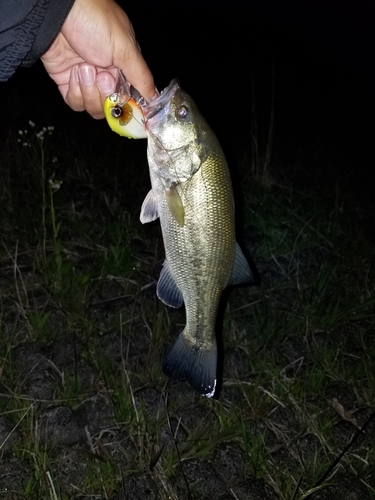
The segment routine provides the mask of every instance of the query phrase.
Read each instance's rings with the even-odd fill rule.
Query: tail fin
[[[210,348],[205,348],[201,346],[193,345],[184,336],[185,329],[178,337],[175,343],[164,360],[163,365],[163,370],[166,375],[174,379],[186,379],[194,390],[209,398],[213,396],[215,392],[216,386],[217,355],[216,340]]]

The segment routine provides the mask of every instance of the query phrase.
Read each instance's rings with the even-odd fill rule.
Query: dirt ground
[[[109,326],[111,318],[121,311],[123,318],[143,308],[155,308],[155,286],[147,287],[137,296],[124,295],[123,284],[112,279],[104,280],[92,301],[88,315],[99,327],[97,346],[115,375],[124,380],[124,370],[133,373],[142,373],[140,386],[132,385],[131,399],[134,410],[142,413],[141,435],[134,435],[134,426],[118,419],[116,396],[107,384],[104,372],[88,355],[87,339],[69,325],[69,319],[39,281],[26,255],[18,261],[26,288],[33,291],[33,298],[51,313],[48,320],[55,334],[46,341],[38,341],[19,336],[13,346],[12,359],[14,387],[7,387],[0,382],[0,400],[2,411],[0,417],[0,498],[5,500],[29,498],[25,492],[31,475],[49,473],[56,496],[32,496],[32,498],[109,498],[118,500],[145,499],[275,500],[279,497],[268,481],[254,475],[254,457],[248,455],[242,438],[232,437],[228,428],[226,437],[217,435],[218,405],[223,408],[235,405],[250,411],[242,390],[236,384],[224,383],[216,401],[209,401],[193,392],[184,382],[167,382],[157,366],[158,379],[144,385],[144,374],[150,359],[150,333],[143,322],[134,319],[129,338],[124,339],[120,330]],[[265,435],[266,460],[276,468],[288,469],[293,474],[301,467],[296,457],[301,453],[306,461],[318,456],[322,444],[315,434],[302,428],[298,415],[287,405],[277,405],[269,419],[252,416],[254,434]],[[310,495],[317,500],[371,500],[371,495],[359,478],[342,470],[333,477],[331,487]],[[13,335],[20,320],[12,266],[9,261],[1,270],[3,335]],[[227,381],[252,380],[247,357],[240,347],[229,347],[230,341],[224,338],[224,377]],[[114,476],[112,489],[90,491],[88,477],[109,463]],[[275,286],[283,277],[279,262],[256,262],[267,288]],[[336,450],[343,450],[356,433],[351,422],[339,419],[334,428]],[[347,408],[354,408],[357,400],[349,387],[331,380],[331,393]],[[26,427],[6,413],[11,401],[16,396],[25,407],[24,416],[31,424]],[[184,457],[167,477],[161,468],[160,460],[172,450]],[[292,341],[284,343],[285,354],[291,365],[304,354],[302,344]],[[61,386],[67,386],[67,380],[79,386],[79,393],[88,395],[77,403],[73,397],[60,400]],[[249,301],[256,292],[253,288],[232,291],[228,305]],[[356,442],[353,448],[360,449],[373,446],[374,420]],[[40,469],[40,459],[21,452],[26,442],[30,451],[30,440],[38,444],[38,455],[48,450],[44,471]],[[184,320],[183,311],[170,311],[170,342]],[[370,408],[357,408],[356,420],[362,426],[374,410]],[[245,314],[236,317],[237,331],[249,329],[249,317]],[[319,262],[321,251],[311,260],[312,249],[308,249],[305,256],[300,255],[301,262]],[[153,462],[146,458],[141,446],[152,450]],[[210,442],[207,453],[198,444]],[[191,439],[197,440],[196,445],[191,446]],[[155,356],[161,362],[161,353]]]

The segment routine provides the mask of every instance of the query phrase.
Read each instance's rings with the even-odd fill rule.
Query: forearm
[[[47,51],[59,32],[75,0],[24,0],[15,2],[11,0],[1,0],[0,5],[0,81],[6,81],[20,65],[30,66],[42,55]]]

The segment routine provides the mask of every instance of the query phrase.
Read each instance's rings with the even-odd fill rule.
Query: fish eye
[[[183,120],[187,118],[189,111],[188,107],[184,105],[181,105],[176,111],[176,115],[177,119]]]
[[[112,117],[116,118],[120,118],[122,114],[122,108],[120,106],[116,106],[111,109],[111,113]]]

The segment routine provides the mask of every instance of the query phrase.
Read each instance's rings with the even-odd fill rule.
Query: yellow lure
[[[125,137],[137,139],[146,137],[146,132],[142,110],[139,104],[132,98],[123,103],[121,94],[117,93],[113,93],[107,97],[104,103],[104,113],[107,121],[111,129],[120,135]]]

